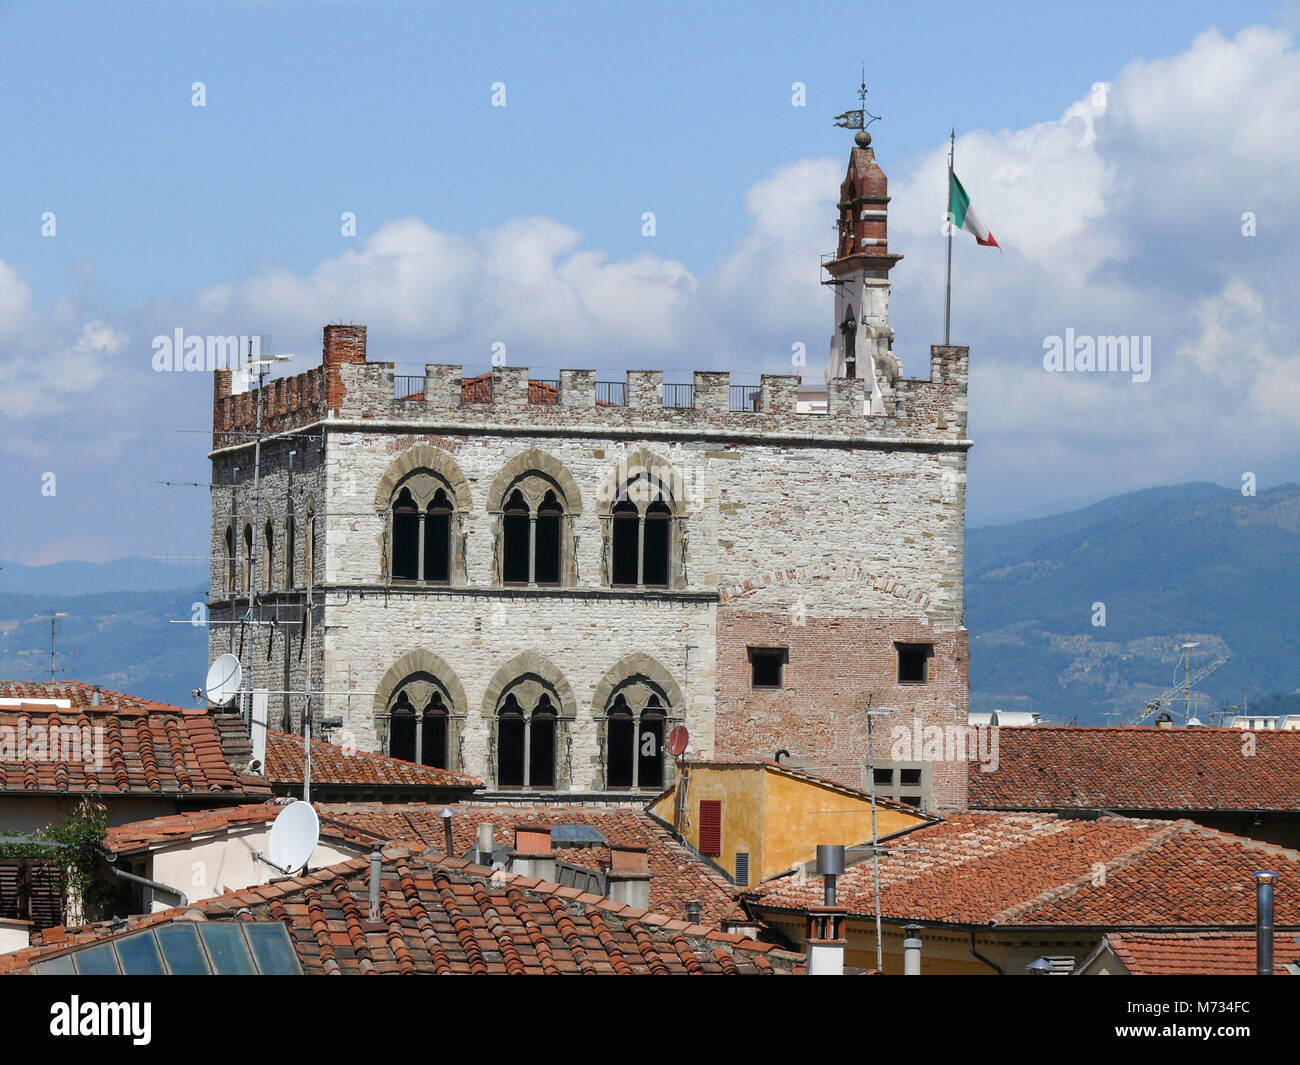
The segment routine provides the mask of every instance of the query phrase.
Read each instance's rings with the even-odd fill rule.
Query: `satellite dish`
[[[238,659],[235,655],[227,653],[220,656],[210,666],[205,683],[204,692],[209,702],[219,705],[225,705],[231,702],[238,692],[242,677],[242,670]]]
[[[686,726],[680,725],[675,727],[670,731],[667,743],[669,753],[674,757],[680,757],[685,751],[689,742],[689,734]]]
[[[319,820],[312,805],[303,801],[295,801],[286,807],[276,818],[270,830],[268,845],[268,858],[271,864],[285,872],[297,871],[306,865],[317,845],[319,838]]]

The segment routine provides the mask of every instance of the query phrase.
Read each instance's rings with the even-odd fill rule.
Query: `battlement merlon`
[[[664,386],[663,370],[628,370],[622,389],[598,389],[596,370],[561,369],[558,381],[532,379],[526,367],[498,367],[478,378],[465,379],[460,364],[426,364],[423,386],[402,397],[395,395],[395,363],[367,361],[365,326],[325,326],[322,365],[297,375],[268,381],[263,414],[263,433],[271,435],[330,420],[447,428],[454,423],[468,430],[553,431],[631,433],[715,436],[719,434],[901,439],[965,448],[969,348],[932,345],[928,379],[900,378],[883,397],[884,413],[870,414],[869,383],[856,377],[829,380],[824,404],[801,402],[800,375],[762,374],[757,388],[733,395],[729,371],[695,371],[690,386]],[[213,449],[219,450],[251,443],[256,424],[257,389],[234,394],[232,372],[220,369],[214,373]]]

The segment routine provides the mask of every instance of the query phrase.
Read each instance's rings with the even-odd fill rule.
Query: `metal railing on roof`
[[[746,411],[751,412],[756,412],[760,410],[760,385],[730,385],[730,410],[734,412]]]
[[[694,384],[667,384],[663,384],[663,408],[683,408],[688,409],[694,407],[695,388]]]
[[[627,400],[626,381],[596,381],[595,386],[595,397],[597,405],[626,406]]]
[[[394,398],[401,399],[422,398],[425,386],[425,377],[410,375],[394,375]]]

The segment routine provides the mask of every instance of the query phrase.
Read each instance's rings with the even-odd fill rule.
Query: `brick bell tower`
[[[891,394],[900,373],[900,364],[892,351],[894,335],[889,319],[890,271],[904,256],[889,252],[887,234],[887,178],[876,161],[870,133],[859,127],[840,192],[837,219],[838,241],[834,258],[822,264],[834,293],[834,327],[830,341],[830,358],[826,378],[861,378],[871,383],[871,413],[885,413],[884,398]],[[839,117],[860,124],[866,111],[850,111]]]

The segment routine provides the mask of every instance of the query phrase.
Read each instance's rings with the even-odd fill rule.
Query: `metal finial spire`
[[[865,66],[863,66],[858,94],[861,105],[859,109],[847,111],[837,116],[834,125],[841,128],[854,129],[859,131],[855,136],[855,143],[863,149],[871,144],[871,136],[866,130],[872,122],[881,120],[881,116],[871,113],[866,107],[866,99],[868,92],[865,82]]]

